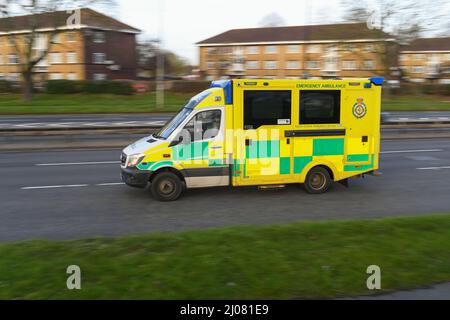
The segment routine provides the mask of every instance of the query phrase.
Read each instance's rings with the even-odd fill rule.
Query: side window
[[[291,102],[292,96],[291,91],[280,91],[244,91],[244,129],[247,130],[256,129],[264,125],[291,125]]]
[[[336,90],[319,91],[309,90],[307,91],[300,91],[300,124],[336,124],[340,123],[341,97],[341,91]]]
[[[221,110],[211,110],[207,111],[201,112],[194,116],[194,118],[190,120],[190,122],[186,124],[182,133],[181,134],[183,137],[183,143],[187,144],[191,142],[207,140],[215,138],[219,134],[220,130],[221,122]]]

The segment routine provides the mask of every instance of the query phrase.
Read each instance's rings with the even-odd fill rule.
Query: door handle
[[[222,149],[222,146],[215,146],[211,147],[211,149],[216,150]]]
[[[251,146],[252,144],[252,140],[248,139],[245,140],[245,145],[247,146]]]

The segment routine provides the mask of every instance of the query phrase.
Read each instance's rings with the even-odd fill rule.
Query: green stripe
[[[373,154],[372,157],[371,164],[363,165],[345,165],[344,167],[344,171],[347,172],[359,172],[368,171],[374,168],[375,157]]]
[[[155,163],[149,168],[149,170],[154,171],[155,171],[160,168],[163,167],[167,166],[171,166],[171,167],[173,166],[173,162],[171,161],[163,161]]]
[[[301,174],[307,165],[312,162],[313,158],[314,157],[295,157],[294,160],[294,174]]]
[[[140,164],[136,167],[140,170],[148,170],[154,163],[155,162],[151,162],[145,163],[145,162]]]
[[[313,156],[326,156],[343,155],[344,153],[344,139],[315,139],[313,143]]]
[[[348,155],[347,160],[349,162],[368,162],[369,160],[369,155],[367,154],[356,154],[352,155]]]
[[[291,158],[286,157],[282,157],[281,159],[280,157],[280,174],[283,175],[290,174],[291,172]]]

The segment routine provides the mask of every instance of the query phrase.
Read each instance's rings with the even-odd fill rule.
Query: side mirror
[[[178,145],[182,143],[184,139],[183,136],[179,136],[173,140],[169,145],[169,147],[172,147]]]

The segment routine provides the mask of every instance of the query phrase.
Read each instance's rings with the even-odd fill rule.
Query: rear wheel
[[[182,182],[179,177],[175,174],[171,172],[162,172],[157,175],[153,180],[150,187],[152,195],[156,200],[163,201],[174,201],[178,199],[181,195],[183,190],[183,186]]]
[[[332,182],[330,175],[327,169],[320,167],[316,167],[311,170],[308,174],[305,181],[304,186],[307,192],[311,194],[321,194],[327,192]]]

